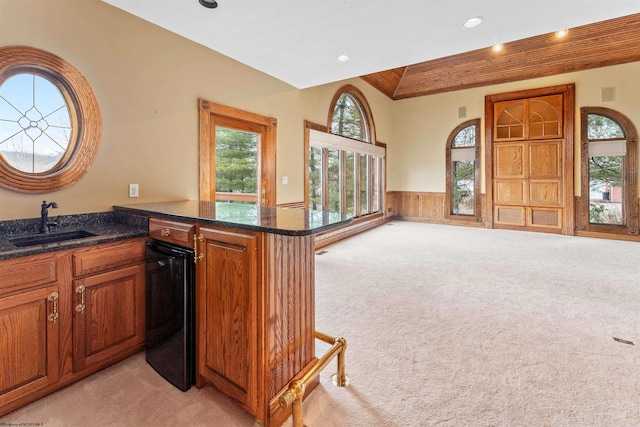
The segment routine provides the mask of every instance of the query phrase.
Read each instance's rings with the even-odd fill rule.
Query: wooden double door
[[[491,165],[489,178],[491,198],[491,211],[494,227],[570,234],[573,227],[573,142],[572,137],[573,85],[487,97],[487,111],[490,117],[487,161]]]

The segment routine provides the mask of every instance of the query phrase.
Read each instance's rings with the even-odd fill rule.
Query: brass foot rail
[[[305,393],[306,385],[318,376],[323,369],[331,362],[336,355],[338,356],[337,365],[337,373],[332,376],[332,383],[339,387],[345,387],[349,385],[350,379],[345,373],[344,353],[347,347],[346,341],[343,337],[335,338],[324,333],[316,331],[314,337],[333,346],[299,379],[291,382],[288,389],[279,399],[280,406],[286,407],[292,404],[293,427],[304,427],[302,409],[302,400]]]

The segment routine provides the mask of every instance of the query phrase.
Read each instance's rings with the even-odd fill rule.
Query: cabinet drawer
[[[56,282],[57,278],[57,268],[56,258],[49,256],[45,258],[37,257],[22,257],[10,260],[0,262],[0,276],[2,279],[0,282],[0,294],[4,294],[50,283]]]
[[[154,239],[172,243],[187,247],[193,247],[193,234],[195,226],[194,224],[184,223],[152,218],[149,219],[149,236]]]
[[[108,270],[142,261],[145,255],[145,243],[146,239],[137,239],[132,241],[128,241],[123,243],[100,245],[77,251],[73,255],[73,273],[74,277]]]

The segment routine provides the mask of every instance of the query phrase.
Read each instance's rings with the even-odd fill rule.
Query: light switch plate
[[[282,183],[283,185],[287,185],[288,183],[288,176],[282,176]]]
[[[139,185],[137,184],[129,184],[129,197],[131,198],[135,198],[139,197]]]

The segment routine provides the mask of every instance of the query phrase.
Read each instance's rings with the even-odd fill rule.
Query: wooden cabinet
[[[142,349],[144,344],[144,253],[146,238],[135,239],[0,261],[0,377],[0,416],[118,361]]]
[[[57,318],[59,307],[58,303],[59,295],[59,285],[55,284],[0,298],[0,414],[2,414],[2,406],[16,402],[57,382],[59,377],[59,369],[58,365],[59,345],[58,335],[60,323]]]
[[[560,232],[565,226],[564,216],[567,209],[565,190],[573,183],[565,181],[565,155],[566,146],[564,94],[556,94],[496,102],[493,106],[493,141],[492,146],[493,180],[492,184],[494,225],[498,227],[556,232]]]
[[[203,238],[198,244],[197,277],[197,346],[198,350],[197,387],[209,383],[236,400],[267,427],[281,425],[291,413],[291,409],[280,407],[278,399],[293,379],[306,371],[315,361],[314,236],[291,236],[201,225],[196,225],[196,235]],[[315,387],[316,381],[308,389]]]
[[[73,281],[74,296],[73,347],[74,370],[79,371],[87,367],[102,363],[124,353],[130,353],[140,347],[144,341],[145,322],[144,303],[144,265],[138,265],[94,275]]]
[[[238,401],[255,415],[257,408],[257,389],[258,385],[257,366],[258,351],[257,314],[258,283],[257,276],[257,246],[258,238],[255,234],[200,227],[198,233],[204,237],[199,249],[205,256],[198,266],[197,303],[198,319],[198,374],[204,379]]]
[[[187,223],[172,221],[164,219],[150,218],[149,223],[149,236],[150,238],[167,242],[186,247],[193,247],[193,236],[195,225]]]
[[[145,247],[138,242],[125,242],[116,245],[98,246],[73,255],[74,277],[86,275],[73,281],[73,358],[75,371],[107,361],[120,354],[129,353],[143,344],[145,327],[144,297],[145,287],[145,274],[143,260]],[[135,265],[130,264],[137,261]]]

